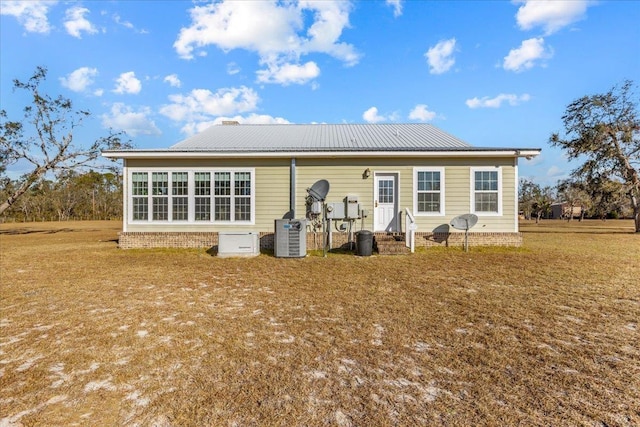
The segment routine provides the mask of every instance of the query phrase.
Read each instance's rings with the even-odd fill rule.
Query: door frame
[[[400,232],[399,217],[400,182],[400,171],[374,171],[373,194],[373,231],[390,232]],[[376,205],[378,198],[378,182],[377,177],[392,177],[394,180],[394,217],[389,228],[382,230],[378,230],[376,229],[378,217],[378,213]]]

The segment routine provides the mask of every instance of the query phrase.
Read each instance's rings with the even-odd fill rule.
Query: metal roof
[[[344,152],[365,151],[369,152],[454,150],[473,149],[471,145],[429,124],[286,124],[264,125],[237,125],[215,125],[200,133],[170,147],[169,151],[191,151],[252,153],[279,152]]]

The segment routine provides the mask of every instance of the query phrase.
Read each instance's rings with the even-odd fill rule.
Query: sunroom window
[[[132,196],[132,210],[133,220],[148,220],[148,174],[145,172],[134,172],[132,175],[132,182],[131,186]]]
[[[152,172],[152,206],[153,220],[163,221],[168,219],[168,189],[169,185],[168,180],[168,172]]]
[[[211,174],[208,172],[196,172],[194,181],[195,189],[195,221],[210,221],[211,217]]]
[[[132,171],[130,176],[131,200],[131,217],[132,221],[165,222],[179,221],[186,222],[251,222],[253,218],[253,170],[163,171]]]
[[[175,220],[184,221],[188,220],[188,172],[172,172],[172,219]]]

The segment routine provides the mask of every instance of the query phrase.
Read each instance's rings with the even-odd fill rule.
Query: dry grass
[[[631,221],[563,223],[524,224],[524,249],[472,248],[468,254],[456,248],[436,249],[398,257],[334,255],[301,259],[278,259],[265,255],[252,259],[220,259],[198,250],[120,250],[115,247],[119,223],[4,224],[0,226],[2,282],[0,311],[0,426],[35,425],[246,426],[565,425],[640,426],[640,236],[633,234]]]

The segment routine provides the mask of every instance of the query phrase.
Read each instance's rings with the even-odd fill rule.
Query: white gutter
[[[112,158],[135,159],[165,159],[226,158],[327,158],[352,157],[429,157],[435,158],[444,157],[520,157],[531,158],[540,154],[541,149],[509,149],[505,150],[494,150],[435,151],[313,151],[291,152],[227,152],[167,150],[161,151],[154,150],[144,151],[105,151],[101,153],[103,157]]]

